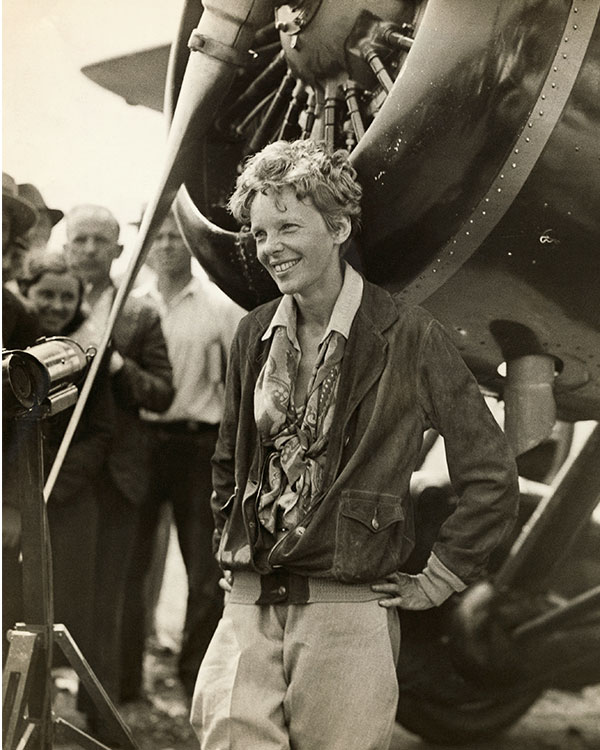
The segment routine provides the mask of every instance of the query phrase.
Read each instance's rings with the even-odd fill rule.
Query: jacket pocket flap
[[[385,529],[393,524],[404,520],[404,512],[400,502],[400,498],[395,502],[384,502],[376,500],[368,500],[350,497],[344,497],[341,511],[344,516],[360,522],[372,531],[376,533]]]

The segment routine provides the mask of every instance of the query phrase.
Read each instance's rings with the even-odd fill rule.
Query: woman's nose
[[[263,244],[263,248],[265,253],[270,255],[274,255],[280,252],[283,248],[282,244],[279,238],[275,236],[271,236],[266,238]]]

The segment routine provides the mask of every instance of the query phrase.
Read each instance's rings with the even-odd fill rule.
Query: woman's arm
[[[473,581],[485,571],[490,555],[513,526],[517,515],[519,497],[516,464],[503,433],[486,404],[475,379],[440,324],[432,320],[421,349],[419,365],[421,402],[433,425],[444,438],[446,455],[451,482],[458,499],[457,507],[441,527],[432,552],[444,566],[465,583]]]

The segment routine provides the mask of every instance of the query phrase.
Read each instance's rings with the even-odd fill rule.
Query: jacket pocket
[[[405,517],[401,497],[393,495],[362,491],[343,491],[338,513],[334,562],[334,572],[341,580],[352,581],[371,581],[393,572],[399,567],[402,550]]]

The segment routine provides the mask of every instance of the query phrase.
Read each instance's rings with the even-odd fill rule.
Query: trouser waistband
[[[161,421],[159,420],[146,420],[146,424],[155,429],[165,432],[177,434],[197,434],[211,432],[216,432],[219,428],[219,424],[215,424],[194,420]]]
[[[348,584],[331,579],[309,577],[297,575],[285,570],[279,570],[272,573],[263,575],[249,571],[235,571],[233,575],[233,585],[227,601],[243,604],[297,604],[323,602],[357,602],[378,600],[382,595],[372,590],[369,583]]]

